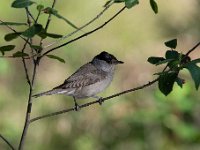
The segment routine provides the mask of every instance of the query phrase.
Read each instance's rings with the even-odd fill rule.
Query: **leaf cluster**
[[[169,50],[167,50],[164,57],[157,57],[153,56],[148,58],[148,62],[152,64],[157,66],[160,65],[165,64],[165,69],[161,72],[156,73],[154,74],[159,76],[158,81],[158,86],[160,90],[164,95],[168,95],[173,89],[174,84],[175,82],[182,88],[185,81],[184,79],[180,78],[180,73],[183,69],[187,69],[190,73],[193,80],[195,84],[195,88],[198,90],[200,83],[200,67],[196,64],[200,62],[200,57],[199,59],[191,60],[191,59],[187,54],[183,54],[175,50],[177,46],[177,39],[173,39],[164,43],[168,48],[172,48]]]

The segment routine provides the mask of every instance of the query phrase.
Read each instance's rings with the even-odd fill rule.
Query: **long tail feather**
[[[53,89],[48,91],[47,91],[33,95],[32,97],[37,98],[41,96],[51,95],[56,94],[60,94],[61,90],[62,89]]]

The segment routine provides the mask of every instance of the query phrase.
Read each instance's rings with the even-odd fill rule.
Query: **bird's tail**
[[[37,98],[41,96],[51,95],[55,94],[59,94],[61,91],[61,89],[53,89],[48,91],[47,91],[33,95],[32,97]]]

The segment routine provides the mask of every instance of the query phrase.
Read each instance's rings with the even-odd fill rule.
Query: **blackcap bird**
[[[100,99],[102,99],[95,95],[101,92],[110,85],[111,82],[113,78],[115,67],[118,64],[122,64],[123,62],[116,59],[116,57],[111,54],[107,52],[103,51],[92,59],[92,61],[82,66],[73,74],[64,81],[64,83],[56,87],[51,90],[37,94],[33,95],[35,98],[46,95],[59,94],[63,94],[74,97],[75,107],[76,111],[79,107],[76,100],[78,99],[82,99],[92,97]]]

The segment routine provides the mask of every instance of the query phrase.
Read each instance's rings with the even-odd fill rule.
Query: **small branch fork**
[[[44,57],[44,56],[53,51],[67,45],[80,39],[97,31],[102,28],[110,22],[116,17],[124,10],[125,10],[126,6],[123,7],[123,8],[118,11],[115,15],[110,18],[110,19],[100,26],[96,28],[95,29],[85,33],[80,36],[69,41],[65,43],[51,49],[47,51],[40,56],[40,58]]]
[[[28,130],[30,124],[36,121],[46,118],[55,116],[66,113],[71,111],[75,111],[75,108],[70,108],[55,112],[40,116],[31,119],[32,103],[32,93],[36,75],[37,67],[39,66],[39,62],[44,56],[53,51],[76,41],[80,39],[97,31],[102,28],[110,22],[116,17],[123,11],[124,11],[126,7],[124,5],[124,7],[119,10],[119,11],[103,24],[96,28],[73,39],[58,46],[48,50],[42,54],[36,54],[29,57],[33,60],[33,68],[31,76],[30,74],[29,76],[28,69],[25,59],[29,59],[25,57],[22,57],[23,66],[25,71],[26,78],[29,85],[29,94],[27,107],[24,126],[19,145],[18,150],[22,150],[23,149]],[[127,90],[121,92],[95,101],[89,102],[79,106],[80,108],[84,108],[97,103],[101,104],[103,102],[111,99],[118,96],[132,92],[142,89],[143,89],[152,85],[158,81],[158,77],[157,79],[151,81],[141,86],[137,87]],[[26,7],[27,21],[29,28],[31,24],[31,20],[37,22],[38,19],[40,14],[39,13],[36,19],[35,19],[29,10]],[[93,22],[101,16],[111,5],[110,3],[99,15],[98,15],[93,19],[92,20],[81,27],[80,30],[84,28]],[[25,43],[21,51],[24,52],[27,46],[27,43],[30,47],[32,44],[32,39],[27,39],[22,36],[20,36],[25,42]],[[0,134],[0,137],[12,150],[16,150],[15,149],[9,141],[4,137]],[[192,49],[187,52],[186,55],[187,56],[197,48],[200,44],[200,41],[199,43],[195,45]],[[51,14],[50,14],[46,23],[45,30],[47,30],[49,26],[51,19]],[[78,30],[75,31],[69,34],[62,38],[66,38],[78,32]],[[18,32],[8,25],[6,26],[15,33]],[[55,5],[57,0],[53,0],[52,9]],[[42,39],[39,44],[42,45]],[[7,58],[11,58],[11,56],[7,56]],[[52,45],[50,45],[45,46],[48,47]],[[0,22],[4,22],[2,21],[0,20]]]
[[[58,43],[67,38],[75,34],[84,28],[88,26],[94,22],[96,20],[102,16],[114,2],[115,1],[112,2],[103,9],[98,15],[88,22],[82,26],[78,29],[64,36],[60,39],[59,39],[56,41],[45,46],[44,45],[44,49],[49,48],[47,47],[53,46],[53,45]]]

